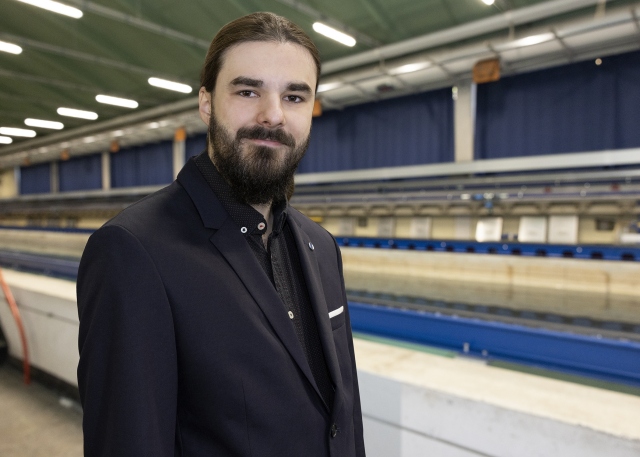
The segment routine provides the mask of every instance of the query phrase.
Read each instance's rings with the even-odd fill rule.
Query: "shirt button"
[[[310,249],[311,250],[313,251],[314,250],[314,246],[310,241],[308,245]]]
[[[257,226],[257,227],[259,230],[263,230],[266,226],[267,225],[263,222],[260,222]]]
[[[336,424],[335,423],[331,426],[330,433],[330,434],[332,438],[335,438],[338,432],[338,429]]]
[[[248,231],[246,227],[241,227],[241,229],[240,229],[243,234],[247,233],[247,231]]]
[[[291,320],[292,319],[294,318],[294,315],[292,311],[289,311],[288,314]]]

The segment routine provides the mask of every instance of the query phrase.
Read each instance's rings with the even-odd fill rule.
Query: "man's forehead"
[[[237,44],[228,49],[223,56],[219,77],[224,77],[223,83],[230,84],[239,78],[247,78],[262,81],[266,83],[276,78],[280,84],[293,84],[306,83],[311,86],[315,86],[316,68],[313,58],[308,50],[302,46],[291,42],[251,41]]]

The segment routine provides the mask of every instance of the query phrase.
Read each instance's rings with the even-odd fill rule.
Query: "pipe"
[[[24,383],[28,385],[31,381],[28,346],[27,341],[26,334],[18,307],[16,302],[8,285],[4,279],[2,272],[0,268],[0,286],[2,289],[18,329],[20,336],[23,352],[23,369]]]
[[[322,65],[322,71],[324,75],[355,67],[412,53],[421,51],[508,28],[584,8],[598,4],[599,0],[552,0],[546,2],[496,15],[486,18],[400,42],[384,46],[357,54],[327,62]]]

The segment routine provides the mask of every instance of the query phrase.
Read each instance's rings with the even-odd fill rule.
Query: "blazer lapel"
[[[320,397],[321,396],[300,343],[282,302],[271,282],[260,266],[244,237],[231,219],[228,218],[210,239],[234,270],[264,314],[285,347],[314,388]]]
[[[199,213],[205,227],[217,230],[209,239],[229,263],[254,299],[289,353],[311,384],[321,399],[322,397],[311,371],[303,350],[281,300],[269,279],[260,266],[243,236],[228,215],[191,158],[179,174],[177,180],[189,195]],[[341,394],[340,375],[323,293],[319,280],[319,273],[316,258],[311,259],[301,243],[309,243],[302,240],[301,230],[294,221],[291,225],[297,244],[301,262],[315,315],[318,323],[318,329],[332,379],[336,388],[336,400]]]
[[[333,414],[337,413],[342,405],[342,378],[336,352],[330,320],[328,314],[328,308],[323,290],[318,263],[315,251],[311,249],[313,243],[309,236],[300,226],[295,219],[290,217],[290,226],[297,245],[300,261],[314,313],[322,346],[329,372],[336,390],[334,404],[332,410]]]

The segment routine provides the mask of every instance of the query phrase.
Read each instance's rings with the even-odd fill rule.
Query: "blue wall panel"
[[[200,154],[206,147],[206,134],[197,134],[199,135],[194,135],[187,138],[185,144],[185,162],[191,157]]]
[[[638,126],[640,109],[640,51],[601,59],[602,65],[596,66],[594,60],[504,78],[498,82],[478,85],[475,155],[477,159],[500,158],[640,147],[640,130]]]
[[[59,187],[60,191],[69,191],[93,189],[102,189],[102,165],[100,153],[94,155],[86,156],[75,158],[65,161],[59,163]]]
[[[450,88],[388,100],[358,105],[339,111],[330,111],[314,119],[309,149],[299,168],[299,173],[335,171],[448,162],[454,161],[453,104]]]
[[[368,305],[349,301],[349,309],[353,330],[411,342],[437,346],[460,351],[468,344],[468,353],[480,357],[485,357],[526,364],[640,387],[640,343],[628,341],[607,339],[510,324],[409,310]]]
[[[51,163],[44,163],[26,167],[20,167],[20,195],[43,193],[49,193],[51,189]]]
[[[158,142],[124,149],[111,156],[111,184],[112,188],[169,184],[173,179],[173,140]]]

